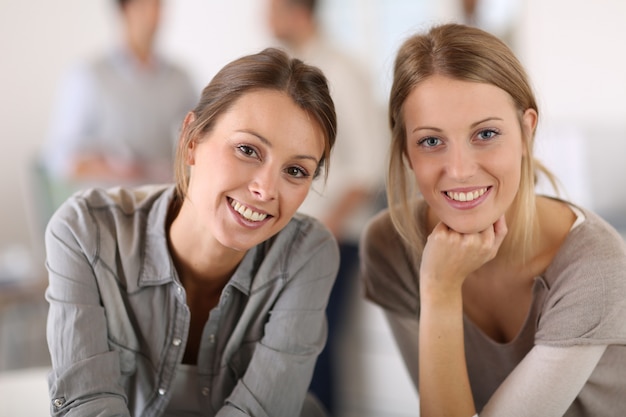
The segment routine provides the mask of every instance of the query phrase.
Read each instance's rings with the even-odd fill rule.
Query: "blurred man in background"
[[[317,0],[269,0],[269,27],[272,33],[290,53],[307,63],[318,66],[328,78],[332,96],[335,103],[338,120],[337,141],[330,160],[330,173],[326,183],[321,180],[315,184],[299,211],[316,217],[327,225],[340,243],[341,263],[336,283],[330,298],[327,312],[329,324],[328,345],[319,357],[311,385],[311,389],[326,407],[331,415],[337,412],[334,398],[337,363],[335,359],[337,353],[338,329],[348,310],[347,302],[350,294],[355,289],[358,260],[358,240],[365,221],[381,207],[379,197],[383,188],[385,159],[388,141],[383,131],[384,112],[378,109],[369,76],[354,59],[335,46],[321,31],[316,14],[318,4]]]
[[[45,168],[54,181],[68,181],[83,185],[100,184],[139,183],[169,181],[173,179],[172,170],[177,131],[185,114],[195,106],[196,94],[189,76],[180,68],[155,53],[155,41],[161,16],[161,0],[115,0],[121,23],[120,44],[107,54],[80,65],[70,73],[62,85],[43,155]]]

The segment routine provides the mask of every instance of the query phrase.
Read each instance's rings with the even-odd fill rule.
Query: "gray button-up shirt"
[[[49,376],[51,411],[54,416],[161,416],[166,408],[176,367],[182,361],[190,322],[185,290],[180,283],[168,249],[166,219],[175,188],[162,186],[136,189],[89,190],[75,195],[59,209],[50,222],[46,234],[47,267],[50,281],[45,297],[50,304],[47,333],[53,368]],[[339,257],[336,241],[317,220],[297,214],[283,230],[268,240],[249,250],[223,291],[204,328],[198,361],[198,394],[206,416],[297,416],[304,400],[316,358],[324,345],[326,337],[325,306],[338,269]]]

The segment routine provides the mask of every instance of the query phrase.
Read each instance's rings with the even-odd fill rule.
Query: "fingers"
[[[456,293],[461,290],[463,283],[468,276],[488,262],[495,258],[507,233],[507,225],[503,215],[490,227],[478,233],[460,234],[443,223],[438,223],[428,237],[422,256],[420,268],[420,290],[423,295],[430,294],[437,298],[443,295]]]
[[[503,241],[505,237],[508,232],[508,229],[504,215],[503,215],[494,223],[493,228],[496,240],[497,246],[499,247]]]
[[[457,232],[441,222],[437,224],[428,238],[425,256],[444,259],[446,265],[451,266],[457,263],[457,268],[462,269],[468,268],[468,272],[470,272],[491,260],[496,256],[503,241],[508,231],[504,214],[495,223],[486,229],[478,233],[462,234]],[[441,265],[438,261],[436,264]]]

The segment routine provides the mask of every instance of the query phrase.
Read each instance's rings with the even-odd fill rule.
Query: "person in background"
[[[480,28],[496,36],[505,43],[514,51],[516,50],[516,34],[519,16],[521,13],[521,0],[512,0],[505,2],[486,0],[459,0],[458,3],[460,15],[458,23]]]
[[[155,52],[155,41],[162,12],[160,0],[116,0],[122,30],[120,44],[109,53],[77,66],[62,83],[42,157],[44,166],[51,178],[57,181],[77,182],[81,185],[126,183],[130,184],[169,181],[173,179],[172,169],[177,131],[185,114],[192,108],[198,96],[187,73]]]
[[[304,61],[320,67],[328,78],[331,92],[337,108],[338,122],[337,144],[331,157],[333,168],[326,183],[315,185],[299,211],[318,217],[333,233],[339,242],[341,253],[341,265],[328,307],[329,335],[327,346],[318,360],[311,387],[331,414],[337,414],[335,397],[336,388],[338,359],[336,359],[341,326],[348,311],[349,298],[358,281],[356,274],[358,267],[358,243],[364,223],[382,206],[380,197],[384,186],[383,178],[386,143],[383,128],[383,112],[379,111],[368,75],[351,56],[332,43],[323,33],[317,16],[318,4],[317,0],[269,0],[268,25],[273,36],[290,52]]]
[[[534,134],[539,120],[539,110],[526,73],[510,49],[496,37],[478,28],[447,23],[407,38],[397,53],[389,104],[392,139],[387,189],[389,207],[370,221],[363,235],[361,272],[367,298],[383,308],[409,372],[419,392],[420,416],[592,417],[621,415],[626,408],[626,246],[620,235],[597,214],[562,199],[535,194],[535,178],[544,174],[555,184],[556,179],[533,155]]]
[[[52,362],[49,387],[52,416],[230,416],[283,417],[324,415],[313,396],[306,395],[317,356],[323,348],[327,334],[325,308],[339,265],[339,252],[334,237],[318,220],[296,212],[317,176],[327,175],[329,157],[336,135],[336,114],[323,72],[272,48],[237,59],[223,67],[205,89],[197,106],[184,118],[176,160],[176,184],[89,189],[75,194],[53,215],[45,235],[49,284],[46,293],[49,309],[47,335]]]

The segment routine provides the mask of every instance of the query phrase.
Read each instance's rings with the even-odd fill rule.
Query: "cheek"
[[[311,186],[310,182],[309,185],[294,186],[294,184],[287,184],[280,190],[280,196],[281,216],[290,218],[296,213],[308,195]]]
[[[294,211],[296,211],[305,200],[310,190],[311,185],[310,182],[308,186],[299,187],[295,190],[289,190],[287,193],[287,197],[289,200],[288,205],[295,207]]]
[[[413,157],[409,159],[410,164],[410,168],[413,172],[415,180],[421,192],[424,192],[426,188],[434,186],[434,182],[438,174],[438,169],[436,164],[429,163],[427,159]]]

